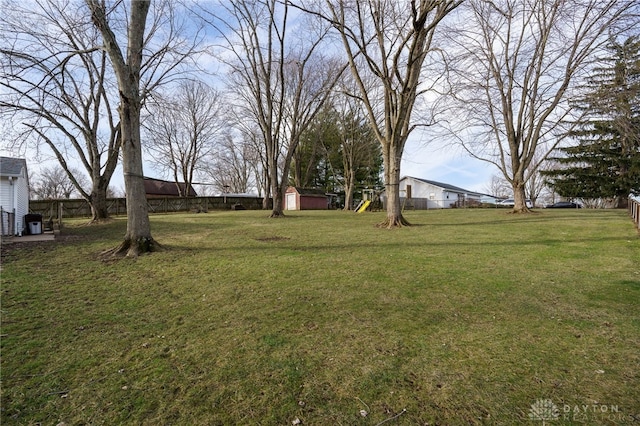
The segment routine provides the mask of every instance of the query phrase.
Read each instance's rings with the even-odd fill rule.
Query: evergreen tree
[[[329,105],[318,115],[308,129],[303,133],[293,158],[289,182],[293,186],[322,188],[328,192],[334,192],[344,197],[346,204],[350,204],[355,190],[359,188],[374,188],[382,186],[381,177],[383,163],[380,145],[376,140],[371,128],[364,118],[352,112],[339,111],[333,106]]]
[[[340,145],[339,136],[338,119],[336,111],[329,105],[322,110],[308,128],[301,136],[299,145],[294,154],[290,174],[290,184],[300,187],[307,187],[322,188],[329,192],[334,192],[335,182],[334,174],[331,168],[332,160],[327,156]]]
[[[640,194],[640,38],[631,37],[620,43],[613,39],[608,45],[609,55],[601,59],[602,66],[595,68],[585,87],[585,95],[574,100],[573,106],[584,113],[583,118],[569,135],[578,141],[577,145],[558,149],[561,155],[549,159],[558,162],[559,168],[543,172],[549,183],[559,195],[569,198],[613,198],[615,207],[625,207],[630,193]]]

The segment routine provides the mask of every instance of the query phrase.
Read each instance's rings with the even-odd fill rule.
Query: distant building
[[[404,176],[400,181],[399,186],[401,198],[401,202],[405,208],[422,209],[429,209],[463,207],[474,205],[480,205],[481,201],[481,194],[452,185],[445,183],[408,176]]]
[[[25,227],[24,218],[29,212],[29,184],[26,160],[20,158],[0,157],[0,185],[1,231],[2,235],[22,235]]]
[[[331,201],[331,196],[321,189],[304,188],[294,187],[288,187],[285,194],[284,205],[284,210],[324,210],[329,209]]]
[[[177,197],[184,196],[191,197],[195,197],[198,195],[191,185],[187,186],[185,183],[179,183],[144,177],[144,182],[145,190],[147,198],[154,198]]]
[[[507,198],[501,197],[500,197],[488,194],[482,194],[481,192],[480,196],[480,200],[482,204],[494,204],[494,205],[501,201],[505,200]]]

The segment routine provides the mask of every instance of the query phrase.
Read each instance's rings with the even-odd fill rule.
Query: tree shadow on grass
[[[436,224],[425,224],[423,225],[446,226],[467,226],[490,225],[499,225],[518,223],[518,224],[527,223],[550,223],[561,221],[567,221],[576,222],[582,220],[589,219],[594,220],[593,216],[582,216],[578,213],[574,213],[561,216],[530,215],[512,216],[498,216],[495,220],[473,221],[474,220],[457,222],[439,222]],[[605,220],[603,217],[596,220]],[[417,225],[412,223],[413,227]]]
[[[636,280],[622,280],[617,282],[618,285],[622,287],[626,287],[631,289],[632,290],[636,291],[640,291],[640,277]]]
[[[167,244],[168,249],[189,251],[205,251],[222,253],[227,252],[262,252],[273,249],[275,254],[277,250],[311,252],[343,251],[351,253],[366,249],[361,242],[345,242],[334,244],[317,244],[297,245],[294,238],[262,238],[252,240],[263,244],[255,245],[247,245],[245,239],[245,244],[236,246],[228,245],[218,247],[214,245],[196,247],[183,244]],[[595,237],[593,238],[581,238],[572,240],[549,238],[540,239],[530,238],[525,240],[503,241],[481,241],[477,242],[469,241],[427,241],[423,243],[419,242],[391,242],[379,241],[375,244],[377,249],[387,249],[392,250],[431,247],[491,247],[512,248],[525,251],[528,246],[555,246],[576,243],[598,243],[627,241],[627,238],[617,237]]]

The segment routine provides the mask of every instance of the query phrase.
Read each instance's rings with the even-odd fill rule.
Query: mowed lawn
[[[356,214],[338,211],[294,212],[284,219],[268,219],[264,210],[152,216],[153,235],[166,249],[134,260],[100,261],[99,252],[114,247],[123,237],[126,223],[121,217],[103,225],[81,226],[81,222],[69,222],[58,242],[13,248],[2,264],[1,419],[2,425],[362,425],[577,424],[638,424],[640,420],[640,237],[625,211],[547,210],[521,217],[501,210],[406,211],[406,216],[415,226],[394,230],[376,229],[385,213]]]

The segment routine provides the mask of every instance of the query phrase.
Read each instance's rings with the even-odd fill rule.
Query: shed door
[[[286,196],[286,210],[298,210],[298,208],[296,204],[296,193],[287,193]]]

